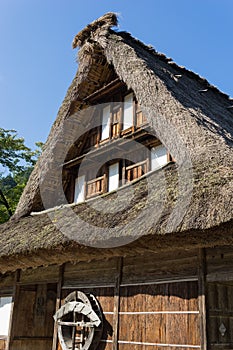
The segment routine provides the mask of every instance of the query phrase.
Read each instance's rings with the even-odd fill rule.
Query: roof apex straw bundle
[[[113,26],[117,26],[118,22],[117,16],[115,13],[109,12],[107,13],[96,20],[87,25],[87,26],[76,35],[72,43],[72,47],[75,48],[80,47],[84,44],[86,40],[90,38],[90,34],[98,29],[102,27],[105,30],[110,28]]]

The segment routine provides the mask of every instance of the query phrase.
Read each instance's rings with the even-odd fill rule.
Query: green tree
[[[14,212],[16,208],[17,204],[25,186],[36,161],[41,152],[43,144],[40,142],[36,143],[37,148],[35,152],[25,146],[24,139],[18,137],[15,130],[7,130],[0,128],[0,162],[1,166],[0,171],[0,223],[7,221]]]

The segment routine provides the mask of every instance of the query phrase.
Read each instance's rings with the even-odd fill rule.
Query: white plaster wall
[[[4,335],[7,336],[8,334],[10,317],[11,307],[12,297],[0,297],[0,335]]]

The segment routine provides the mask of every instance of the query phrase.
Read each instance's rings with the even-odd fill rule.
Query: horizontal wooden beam
[[[165,284],[172,283],[189,282],[198,281],[198,277],[196,276],[192,276],[194,277],[190,277],[179,279],[180,278],[175,279],[171,279],[152,281],[147,282],[123,283],[119,286],[123,287],[136,286],[148,285]]]
[[[118,344],[127,344],[138,345],[151,346],[168,347],[188,348],[200,349],[200,345],[183,344],[179,344],[161,343],[153,343],[130,341],[126,341],[120,340],[119,339]]]

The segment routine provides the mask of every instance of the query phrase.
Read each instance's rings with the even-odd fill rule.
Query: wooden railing
[[[126,167],[125,172],[126,170],[126,179],[127,181],[131,181],[136,179],[140,177],[144,174],[148,172],[148,161],[146,160],[143,161]]]
[[[97,195],[103,194],[105,190],[106,176],[107,175],[103,175],[103,176],[96,178],[87,182],[86,185],[86,198],[90,198]]]
[[[0,350],[6,350],[7,346],[6,348],[7,344],[7,337],[1,336],[0,337]]]

